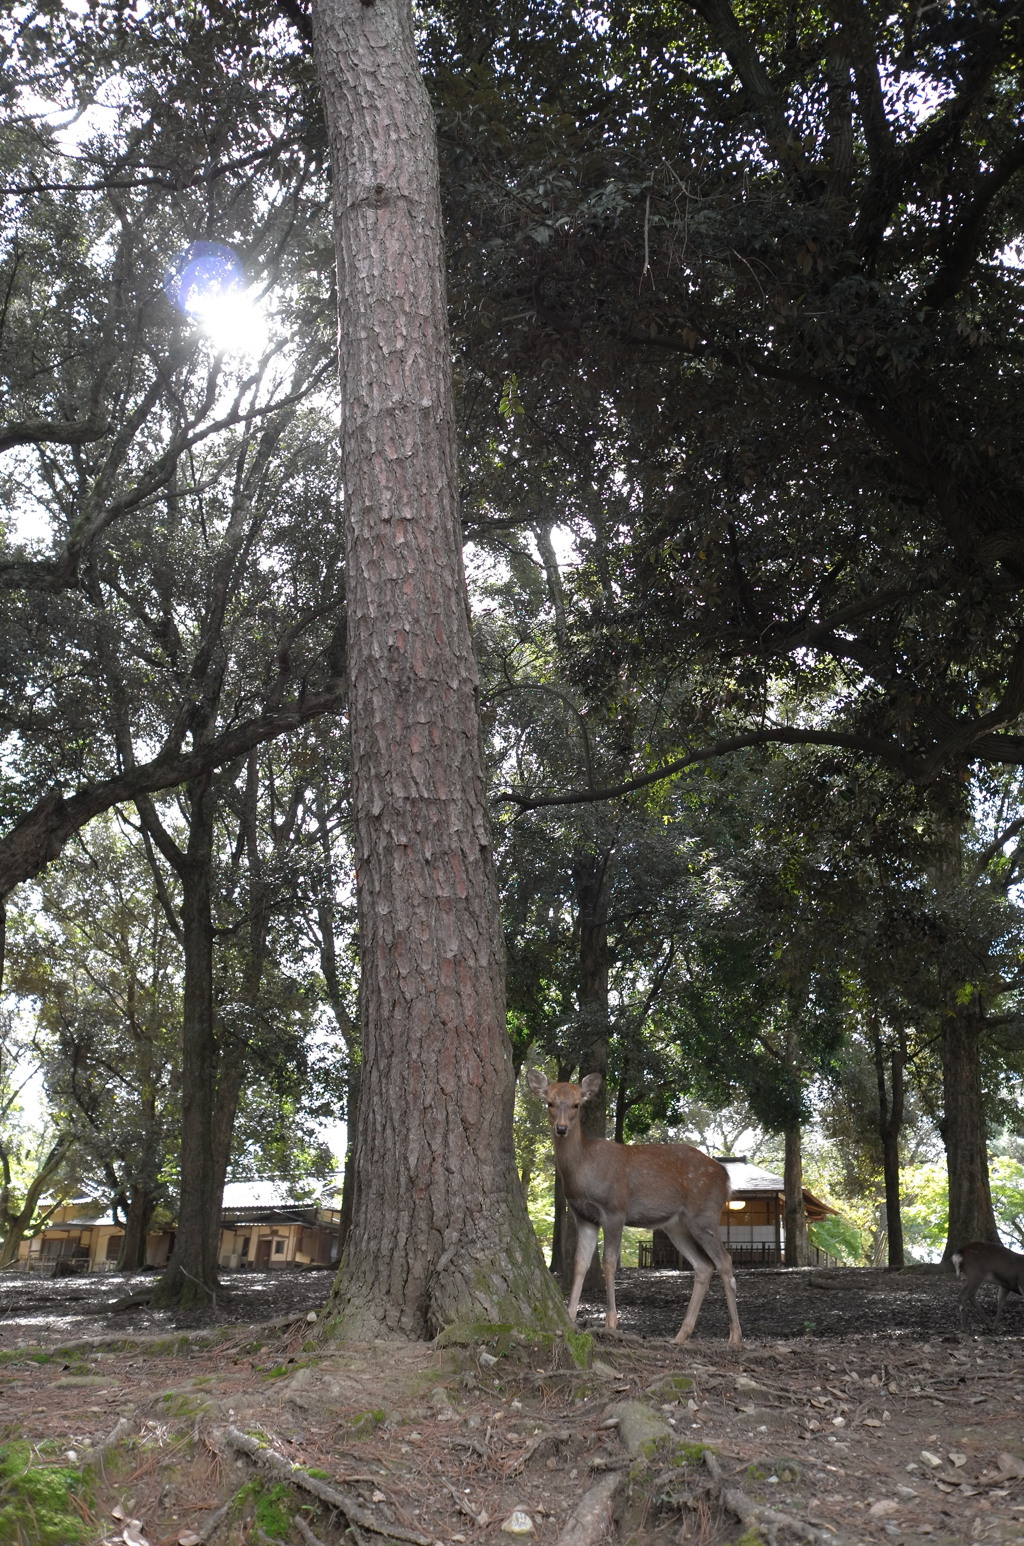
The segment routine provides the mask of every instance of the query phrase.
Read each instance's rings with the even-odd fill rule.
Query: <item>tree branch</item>
[[[43,420],[22,420],[0,425],[0,452],[22,445],[51,443],[69,445],[82,445],[101,438],[109,432],[109,424],[95,420],[60,423]]]
[[[5,899],[16,885],[34,876],[59,855],[68,839],[97,815],[117,805],[135,800],[138,795],[172,788],[236,758],[256,746],[303,725],[325,713],[338,711],[346,700],[346,680],[334,678],[313,694],[305,695],[289,706],[253,717],[189,751],[173,750],[163,752],[150,762],[128,770],[112,778],[85,785],[67,798],[59,787],[48,792],[0,841],[0,900]]]
[[[991,761],[1024,766],[1024,737],[982,733],[974,740],[961,729],[926,755],[915,755],[903,749],[897,742],[850,732],[802,729],[795,727],[771,727],[724,739],[693,751],[650,772],[615,786],[598,789],[570,790],[560,794],[534,796],[513,788],[494,796],[496,803],[515,804],[521,811],[617,799],[673,777],[691,767],[743,749],[774,744],[833,747],[862,752],[891,767],[917,785],[927,785],[955,761]]]
[[[1024,140],[1007,151],[979,181],[976,195],[959,223],[956,235],[948,245],[944,262],[925,289],[923,297],[924,303],[937,309],[957,297],[977,256],[987,228],[987,217],[993,202],[1024,164]]]

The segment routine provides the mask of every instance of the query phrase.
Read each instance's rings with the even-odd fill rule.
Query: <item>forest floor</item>
[[[462,1346],[317,1344],[313,1319],[331,1284],[328,1273],[228,1274],[216,1308],[187,1316],[108,1306],[147,1279],[0,1277],[0,1541],[52,1546],[122,1542],[130,1546],[378,1545],[382,1542],[492,1546],[520,1537],[541,1546],[682,1546],[889,1543],[1024,1543],[1024,1307],[1011,1299],[1000,1334],[959,1328],[954,1281],[933,1269],[750,1271],[737,1274],[745,1346],[730,1354],[721,1288],[713,1284],[694,1339],[682,1349],[671,1343],[689,1293],[689,1274],[624,1269],[618,1277],[621,1332],[605,1333],[599,1305],[584,1305],[579,1321],[595,1334],[591,1368],[574,1368],[565,1348],[499,1336]]]

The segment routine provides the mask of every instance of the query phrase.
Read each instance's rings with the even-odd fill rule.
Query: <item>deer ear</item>
[[[548,1087],[548,1081],[545,1075],[536,1069],[529,1069],[526,1076],[529,1087],[539,1098],[545,1098]]]
[[[602,1075],[598,1073],[592,1073],[587,1075],[582,1079],[580,1087],[584,1101],[598,1094],[602,1085]]]

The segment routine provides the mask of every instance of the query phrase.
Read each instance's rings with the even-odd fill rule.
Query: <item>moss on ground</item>
[[[382,1409],[378,1408],[356,1414],[346,1419],[345,1425],[350,1436],[354,1438],[367,1438],[380,1426],[385,1422],[387,1413]]]
[[[82,1515],[88,1506],[87,1487],[81,1471],[76,1467],[52,1465],[32,1465],[32,1446],[20,1440],[12,1440],[0,1445],[0,1540],[7,1546],[76,1546],[89,1540],[91,1535]]]
[[[679,1442],[674,1447],[672,1452],[673,1458],[678,1465],[701,1465],[703,1461],[703,1456],[706,1451],[715,1452],[714,1447],[698,1442]]]
[[[211,1411],[211,1402],[202,1394],[190,1389],[172,1389],[162,1393],[160,1399],[167,1416],[181,1420],[192,1420]]]
[[[295,1491],[286,1482],[270,1482],[254,1476],[235,1495],[233,1512],[240,1517],[249,1517],[263,1535],[275,1541],[290,1539],[295,1514],[300,1511],[306,1514],[313,1512],[308,1503],[300,1504]]]
[[[468,1321],[457,1321],[443,1329],[435,1339],[435,1346],[442,1348],[453,1346],[481,1347],[494,1356],[504,1358],[528,1352],[532,1355],[540,1352],[555,1365],[565,1364],[563,1350],[568,1352],[569,1361],[577,1368],[590,1368],[593,1352],[593,1339],[590,1334],[565,1327],[553,1332],[539,1330],[534,1327],[502,1322]]]

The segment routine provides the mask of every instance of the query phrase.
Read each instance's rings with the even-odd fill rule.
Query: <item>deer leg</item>
[[[980,1283],[973,1280],[965,1273],[959,1296],[960,1320],[962,1329],[968,1328],[970,1309],[974,1309],[980,1316],[982,1312],[976,1301],[976,1296]]]
[[[959,1293],[959,1305],[961,1305],[961,1331],[967,1331],[967,1301],[970,1296],[970,1285],[964,1282],[964,1286]]]
[[[973,1309],[983,1322],[990,1324],[988,1315],[983,1310],[976,1298],[980,1283],[966,1279],[960,1294],[960,1317],[962,1329],[967,1329],[969,1321],[969,1310]]]
[[[615,1295],[615,1276],[620,1250],[622,1225],[616,1227],[605,1224],[603,1228],[603,1252],[602,1263],[606,1294],[606,1327],[613,1330],[617,1328],[617,1313]]]
[[[583,1282],[597,1243],[598,1233],[598,1226],[576,1216],[577,1240],[574,1262],[574,1274],[568,1309],[568,1314],[571,1321],[575,1323],[582,1290]]]
[[[993,1322],[993,1333],[998,1331],[1004,1305],[1008,1295],[1008,1291],[1004,1285],[998,1284],[998,1292],[997,1305]]]
[[[716,1234],[715,1242],[718,1246],[718,1255],[711,1254],[721,1281],[726,1302],[730,1325],[728,1343],[730,1347],[737,1348],[742,1345],[742,1334],[736,1298],[736,1286],[731,1255],[720,1243]]]
[[[678,1250],[691,1264],[694,1274],[694,1284],[683,1322],[674,1340],[677,1344],[688,1340],[693,1331],[713,1274],[712,1264],[689,1231],[677,1218],[676,1219],[662,1226]]]
[[[679,1224],[680,1240],[665,1226],[673,1241],[694,1266],[695,1278],[694,1289],[684,1322],[675,1340],[684,1342],[692,1332],[712,1275],[711,1264],[718,1273],[722,1284],[730,1323],[729,1346],[736,1349],[742,1345],[742,1332],[738,1312],[731,1256],[722,1244],[715,1226],[692,1222],[688,1228]],[[703,1263],[706,1276],[702,1284],[699,1280],[698,1260]],[[690,1242],[689,1247],[679,1242],[684,1238]]]

